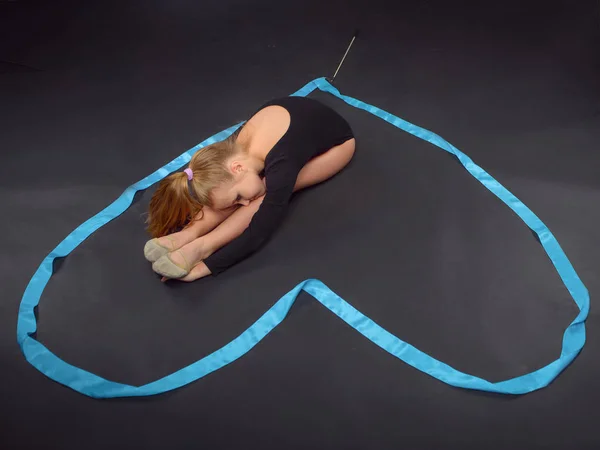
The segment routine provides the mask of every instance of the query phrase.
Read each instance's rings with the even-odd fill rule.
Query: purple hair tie
[[[189,181],[191,181],[193,178],[193,173],[192,169],[188,168],[187,168],[183,171],[187,174],[188,180]]]

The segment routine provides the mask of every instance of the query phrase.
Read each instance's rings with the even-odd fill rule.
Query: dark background
[[[208,448],[323,449],[589,449],[600,447],[597,412],[600,400],[599,319],[594,303],[599,284],[600,212],[600,3],[596,1],[411,2],[389,1],[94,1],[0,1],[0,194],[1,198],[0,309],[0,447],[4,449]],[[172,393],[142,399],[92,400],[49,380],[25,362],[16,341],[17,310],[23,291],[42,259],[73,229],[114,200],[130,185],[211,135],[242,119],[269,98],[290,94],[315,77],[332,75],[356,27],[362,31],[336,81],[340,90],[440,134],[470,156],[523,201],[550,227],[592,295],[586,348],[551,386],[521,397],[503,396],[455,389],[417,371],[374,346],[305,294],[285,321],[250,353],[220,371]],[[460,370],[496,381],[533,371],[558,357],[563,330],[578,312],[540,245],[517,217],[445,153],[325,94],[314,95],[346,116],[357,135],[358,153],[349,168],[330,182],[297,195],[289,219],[265,249],[219,277],[190,284],[161,284],[142,257],[144,214],[151,192],[145,192],[125,214],[96,232],[61,263],[41,298],[38,338],[64,360],[113,380],[134,384],[150,382],[202,357],[234,338],[299,281],[315,276],[389,331]]]

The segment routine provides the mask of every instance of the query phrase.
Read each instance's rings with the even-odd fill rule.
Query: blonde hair
[[[156,238],[167,235],[180,230],[200,213],[205,206],[212,207],[210,192],[221,183],[234,179],[226,166],[226,162],[235,155],[243,151],[243,147],[236,142],[237,132],[233,135],[222,141],[207,146],[197,151],[190,160],[189,167],[193,173],[193,178],[190,183],[195,195],[191,195],[188,186],[188,175],[182,171],[171,174],[160,182],[149,204],[149,212],[147,220],[147,229],[151,236]]]

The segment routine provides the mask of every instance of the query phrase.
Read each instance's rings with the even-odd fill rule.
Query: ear
[[[233,174],[237,175],[242,173],[245,172],[245,166],[241,161],[237,160],[233,160],[230,165],[230,169]]]

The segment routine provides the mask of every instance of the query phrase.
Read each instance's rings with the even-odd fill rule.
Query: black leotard
[[[287,131],[271,150],[265,158],[264,174],[266,185],[266,194],[260,207],[253,217],[249,226],[240,236],[206,259],[204,261],[213,275],[220,273],[249,255],[263,245],[281,223],[287,210],[299,172],[308,161],[332,148],[345,142],[353,137],[353,133],[348,123],[336,112],[318,101],[302,97],[287,97],[273,100],[263,105],[258,111],[268,106],[278,105],[286,109],[290,115],[290,124]]]

